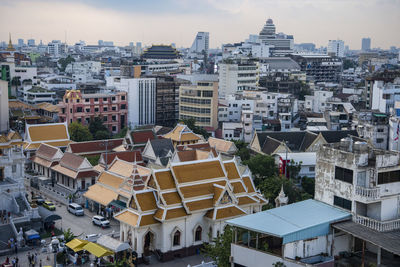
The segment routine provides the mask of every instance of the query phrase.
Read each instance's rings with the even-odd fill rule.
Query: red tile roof
[[[156,137],[153,131],[151,130],[143,130],[139,131],[135,131],[131,132],[131,135],[134,145],[137,144],[143,144],[147,143],[148,140],[152,140],[156,138]]]
[[[120,138],[122,139],[117,139],[101,140],[82,142],[70,143],[69,146],[71,150],[72,153],[85,154],[89,154],[98,152],[99,153],[105,152],[107,146],[107,150],[110,151],[115,148],[123,144],[124,139]]]
[[[125,151],[108,153],[107,156],[107,164],[111,164],[113,160],[117,157],[122,160],[133,163],[135,160],[136,158],[136,162],[139,163],[143,162],[143,160],[142,155],[140,150],[137,150],[133,151]],[[105,161],[106,158],[105,153],[101,153],[101,158]]]
[[[79,172],[76,178],[80,178],[93,177],[97,177],[99,173],[95,171],[81,171],[83,172]]]

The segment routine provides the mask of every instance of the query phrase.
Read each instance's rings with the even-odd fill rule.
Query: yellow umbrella
[[[113,255],[114,253],[115,252],[111,251],[104,247],[95,243],[90,242],[83,246],[83,249],[89,252],[99,258],[106,256]]]
[[[89,243],[90,242],[86,240],[76,239],[76,238],[70,241],[71,242],[66,243],[66,246],[73,250],[75,252],[81,251],[85,245]]]

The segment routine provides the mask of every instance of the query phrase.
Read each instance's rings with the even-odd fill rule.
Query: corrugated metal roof
[[[226,222],[230,225],[257,232],[283,238],[283,244],[315,237],[328,234],[329,232],[330,223],[350,218],[351,214],[333,206],[311,199],[307,200],[281,207],[229,220]]]

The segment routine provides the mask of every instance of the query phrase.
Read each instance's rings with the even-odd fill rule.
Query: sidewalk
[[[39,266],[39,263],[41,259],[42,261],[42,266],[53,266],[54,261],[54,257],[53,253],[40,253],[41,248],[36,248],[28,251],[20,252],[17,254],[14,253],[9,255],[8,256],[10,263],[11,263],[13,258],[18,257],[19,261],[18,265],[21,267],[28,267],[29,265],[28,258],[27,256],[29,251],[30,254],[34,253],[37,253],[37,262],[35,266]],[[7,257],[7,256],[1,256],[0,259],[0,264],[4,263]]]

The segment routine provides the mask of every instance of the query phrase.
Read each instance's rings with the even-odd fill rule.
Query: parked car
[[[86,240],[90,242],[97,242],[98,239],[100,235],[98,234],[90,234],[85,236],[85,240]]]
[[[32,202],[36,203],[38,205],[42,205],[45,201],[43,197],[39,195],[37,196],[32,197]]]
[[[92,222],[93,224],[99,226],[104,227],[102,228],[108,227],[110,226],[110,222],[105,218],[99,215],[95,215],[94,217],[93,215]]]
[[[83,209],[79,204],[75,203],[70,203],[67,208],[68,212],[73,214],[77,216],[84,216],[84,211]]]
[[[55,211],[56,209],[56,207],[52,201],[46,201],[43,203],[43,207],[44,207],[49,210],[51,211]]]

